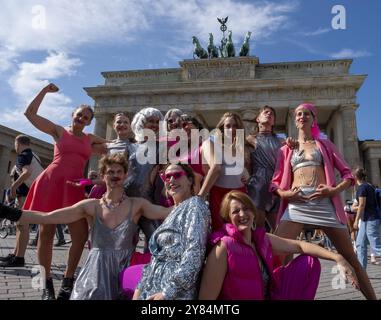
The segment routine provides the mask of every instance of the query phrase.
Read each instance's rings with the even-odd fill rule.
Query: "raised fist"
[[[59,91],[59,89],[55,84],[51,83],[44,88],[46,91],[47,92],[51,92],[51,93]]]

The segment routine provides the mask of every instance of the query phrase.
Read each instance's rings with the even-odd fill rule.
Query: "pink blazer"
[[[355,181],[354,176],[353,176],[349,167],[335,146],[330,140],[324,139],[317,139],[316,144],[322,155],[327,185],[332,187],[336,186],[335,172],[334,167],[339,171],[342,180],[346,179],[351,181],[351,185],[354,185]],[[291,162],[292,150],[286,144],[278,152],[276,168],[274,172],[272,182],[269,188],[270,192],[274,192],[279,188],[283,190],[290,190],[292,183],[292,171]],[[337,194],[331,198],[333,204],[335,208],[337,217],[340,223],[346,224],[346,217],[339,194]],[[277,224],[279,224],[281,218],[287,206],[287,200],[282,199],[280,205],[277,218]]]

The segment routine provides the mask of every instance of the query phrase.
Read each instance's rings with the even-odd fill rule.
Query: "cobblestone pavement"
[[[37,265],[36,247],[28,246],[25,258],[26,263],[25,267],[15,268],[0,268],[0,300],[39,300],[41,295],[41,290],[37,289],[38,285],[38,278],[34,278],[37,272]],[[321,260],[322,268],[321,276],[316,298],[318,300],[362,300],[364,299],[361,293],[353,288],[349,285],[342,289],[335,270],[335,264],[330,261]],[[54,247],[52,270],[52,275],[56,293],[58,292],[65,268],[67,255],[70,244],[59,247]],[[369,264],[367,270],[372,284],[379,299],[381,298],[381,265],[373,265]],[[0,239],[0,256],[4,256],[13,251],[15,243],[15,236],[9,236],[4,239]],[[79,265],[83,265],[89,249],[85,248]],[[70,240],[70,236],[66,235],[66,240]],[[35,235],[31,233],[31,239]]]

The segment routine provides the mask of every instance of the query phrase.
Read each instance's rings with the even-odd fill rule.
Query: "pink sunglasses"
[[[163,182],[168,183],[172,177],[176,180],[180,178],[185,175],[186,175],[186,172],[184,171],[175,171],[177,172],[172,172],[165,174],[167,173],[161,173],[160,176]]]

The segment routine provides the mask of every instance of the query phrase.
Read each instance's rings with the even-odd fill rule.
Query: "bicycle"
[[[6,219],[1,219],[0,222],[0,238],[4,239],[9,235],[15,235],[16,233],[16,227],[15,223],[10,221]],[[7,189],[6,194],[6,201],[3,203],[9,206],[14,207],[16,206],[16,199],[11,199],[10,196],[10,189]]]
[[[8,235],[12,235],[16,234],[16,227],[14,223],[6,219],[2,219],[1,221],[0,219],[0,237],[1,239],[5,239]]]

